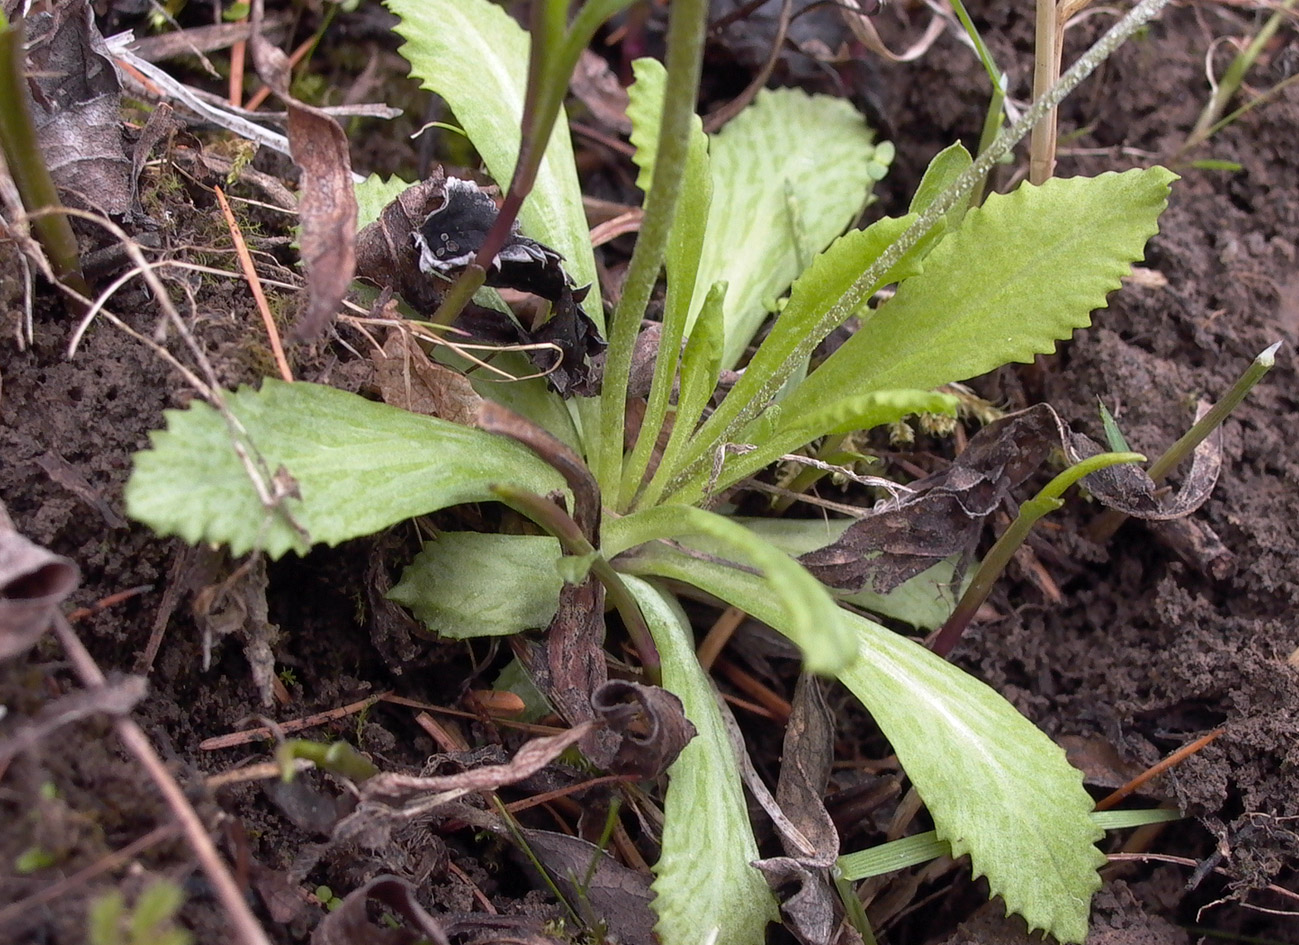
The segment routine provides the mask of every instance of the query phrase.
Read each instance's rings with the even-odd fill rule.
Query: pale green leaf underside
[[[271,473],[283,467],[297,484],[302,499],[284,499],[284,506],[315,543],[333,544],[375,532],[407,518],[457,504],[494,499],[488,486],[505,482],[544,494],[563,485],[558,474],[525,448],[497,436],[366,400],[360,396],[325,386],[266,379],[260,392],[247,387],[226,396],[231,411],[245,430],[247,445],[262,456]],[[233,446],[231,430],[217,412],[205,403],[195,402],[188,409],[166,411],[167,429],[151,433],[152,448],[136,454],[126,490],[127,513],[163,535],[176,535],[191,543],[227,544],[235,555],[262,547],[273,559],[292,549],[303,553],[308,546],[279,514],[266,512]]]
[[[404,570],[400,582],[389,591],[388,598],[410,608],[414,615],[440,636],[457,639],[484,636],[500,636],[548,626],[557,609],[562,581],[555,564],[562,553],[558,541],[550,537],[445,531],[429,542]]]
[[[1027,362],[1090,323],[1090,312],[1106,305],[1106,297],[1143,255],[1146,241],[1158,231],[1157,219],[1165,206],[1173,173],[1158,167],[1090,178],[1054,179],[1039,187],[1023,185],[1009,195],[990,195],[982,207],[968,211],[959,229],[949,235],[926,257],[922,273],[901,283],[896,296],[863,322],[861,329],[810,376],[784,404],[788,409],[806,411],[826,404],[848,387],[859,392],[900,387],[928,388],[976,376],[1012,361]]]
[[[656,898],[652,905],[659,917],[655,930],[664,945],[701,945],[715,929],[717,945],[748,945],[763,941],[765,926],[779,917],[763,877],[749,864],[760,857],[751,827],[737,763],[708,678],[696,660],[689,624],[677,602],[650,584],[629,575],[623,579],[640,606],[662,658],[663,686],[682,700],[685,714],[699,732],[669,769],[660,860],[654,865]]]
[[[520,126],[526,89],[530,43],[524,30],[500,7],[486,0],[386,0],[386,6],[402,20],[394,29],[407,41],[399,50],[411,65],[411,74],[446,101],[495,180],[503,188],[510,184],[521,141]],[[550,246],[565,256],[567,269],[579,285],[594,284],[596,275],[566,117],[562,107],[534,186],[519,215],[523,233]],[[600,327],[604,325],[600,305],[587,303],[583,306]]]
[[[740,560],[762,572],[753,579],[768,589],[771,600],[785,613],[780,629],[801,648],[808,671],[830,673],[840,668],[855,656],[856,646],[852,634],[835,624],[839,609],[826,587],[790,556],[724,516],[698,508],[673,505],[645,509],[604,523],[601,550],[608,559],[643,543],[667,539],[677,540],[693,536],[705,536],[720,547],[728,560]]]
[[[754,102],[710,139],[713,198],[708,218],[706,240],[694,289],[693,318],[697,313],[710,286],[721,280],[730,285],[724,305],[725,332],[724,367],[733,366],[766,316],[767,306],[784,292],[815,256],[851,224],[863,207],[872,185],[873,135],[862,116],[844,99],[809,95],[796,88],[760,91]]]
[[[1081,774],[1067,763],[1064,752],[989,687],[912,641],[848,611],[839,611],[840,626],[856,636],[860,656],[836,676],[871,712],[928,807],[940,837],[948,841],[956,855],[970,854],[974,875],[987,875],[992,893],[1002,896],[1010,910],[1023,915],[1032,928],[1045,928],[1063,942],[1081,942],[1086,934],[1090,897],[1101,883],[1096,871],[1105,858],[1093,845],[1102,832],[1087,816],[1093,802],[1083,788]],[[782,631],[788,618],[765,586],[750,574],[656,548],[619,562],[620,569],[665,577],[691,584]]]

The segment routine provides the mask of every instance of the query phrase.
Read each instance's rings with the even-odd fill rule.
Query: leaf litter
[[[948,504],[934,503],[938,511],[932,518],[939,523],[934,525],[934,537],[924,539],[920,544],[920,551],[903,546],[899,553],[902,557],[897,565],[886,565],[886,571],[891,567],[899,568],[908,567],[918,563],[907,560],[908,555],[924,560],[927,551],[936,550],[940,542],[938,535],[940,531],[939,525],[945,523],[951,528],[952,532],[964,533],[968,544],[969,521],[973,521],[971,511],[989,507],[995,501],[1004,503],[1009,492],[1003,487],[1007,477],[1012,478],[1017,474],[1017,465],[1012,458],[999,466],[996,460],[984,467],[973,467],[973,485],[969,485],[969,490],[963,490],[955,481],[959,476],[952,476],[932,484],[935,495],[950,495],[951,499],[943,499]],[[61,500],[56,506],[51,506],[51,511],[40,513],[36,510],[35,504],[23,501],[21,511],[23,518],[35,522],[45,543],[57,542],[59,547],[65,547],[70,551],[79,551],[77,534],[59,523],[67,523],[77,517],[79,508],[83,507],[84,499],[75,497],[69,490],[67,486],[49,477],[47,472],[47,478],[34,488],[46,498]],[[1156,605],[1160,608],[1159,618],[1155,623],[1161,627],[1166,627],[1170,624],[1189,615],[1204,617],[1208,616],[1203,607],[1196,603],[1194,598],[1188,599],[1186,593],[1178,593],[1177,581],[1170,581],[1167,575],[1159,581],[1159,600]],[[1252,606],[1264,606],[1269,600],[1267,581],[1277,581],[1276,588],[1285,588],[1285,578],[1279,576],[1273,564],[1268,564],[1267,542],[1255,544],[1255,550],[1264,556],[1264,567],[1257,569],[1246,583],[1247,594]],[[1156,512],[1167,511],[1171,507],[1167,498],[1152,493],[1137,482],[1124,482],[1109,486],[1098,486],[1095,490],[1102,494],[1107,488],[1111,494],[1117,494],[1149,512],[1153,502]],[[43,388],[23,377],[21,364],[16,368],[11,364],[5,364],[5,394],[10,403],[31,403],[35,398],[35,392]],[[1176,694],[1170,685],[1167,693],[1161,690],[1147,700],[1146,705],[1142,706],[1134,702],[1133,706],[1125,710],[1137,715],[1129,716],[1128,721],[1142,721],[1141,712],[1155,712],[1157,707],[1155,703],[1161,698],[1165,699],[1165,705],[1172,706],[1175,715],[1188,711],[1177,701]],[[1261,463],[1260,456],[1270,446],[1277,456],[1287,456],[1284,444],[1269,440],[1264,433],[1264,441],[1246,447],[1247,457],[1255,464]],[[22,448],[6,441],[4,457],[6,461],[5,466],[11,476],[13,469],[21,468]],[[90,479],[97,485],[108,484],[108,494],[112,498],[120,478],[115,479],[111,470],[102,468],[97,470]],[[110,575],[101,571],[96,563],[96,574],[91,576],[98,582],[108,581],[110,585],[121,580],[125,580],[131,571],[130,565],[126,565]],[[118,168],[122,161],[108,149],[96,157],[107,174],[111,167],[113,175],[121,172]],[[1212,794],[1196,793],[1195,786],[1188,781],[1177,787],[1189,796],[1199,798],[1204,805],[1212,805]],[[1235,534],[1241,527],[1241,522],[1227,519],[1218,512],[1214,519],[1218,528],[1224,528],[1236,538]],[[1150,734],[1150,727],[1145,727],[1143,731],[1144,744],[1129,745],[1129,750],[1134,750],[1140,753],[1160,737],[1158,733]],[[1233,824],[1221,823],[1222,835],[1247,843],[1250,838],[1234,831]],[[234,713],[235,705],[223,705],[217,702],[217,713],[222,719],[232,720],[239,717]],[[135,419],[135,433],[131,434],[129,430],[122,430],[126,435],[126,442],[130,441],[131,435],[138,435],[140,430],[156,425],[153,421]],[[930,510],[922,503],[918,503],[918,508],[908,513],[923,523]],[[167,665],[172,672],[181,671],[182,678],[191,670],[179,665],[173,656]],[[584,871],[587,858],[581,854],[573,854],[569,856],[570,865],[581,864]],[[1212,703],[1213,689],[1205,690],[1202,685],[1198,690],[1192,686],[1187,692],[1204,693],[1203,698]],[[1160,363],[1165,364],[1175,360],[1171,350],[1160,350]],[[112,346],[106,346],[101,340],[98,347],[90,350],[99,352],[99,357],[112,357],[112,355],[105,355],[105,351],[113,351]],[[1220,334],[1212,334],[1219,330],[1215,328],[1205,329],[1201,324],[1196,330],[1208,330],[1216,344],[1224,343]],[[65,452],[75,464],[80,462],[83,451],[69,450]],[[1141,387],[1135,386],[1129,392],[1130,403],[1137,403]],[[96,559],[94,554],[78,554],[74,557],[91,563]],[[420,928],[427,935],[434,936],[429,928],[422,927],[416,920],[409,920],[413,927]],[[148,559],[143,559],[137,567],[152,575],[149,571]],[[460,926],[448,925],[448,929],[460,929],[460,933],[464,933],[464,929],[469,928],[470,923],[466,922]],[[1281,541],[1269,529],[1267,541],[1275,541],[1280,545]],[[248,695],[241,695],[230,702],[250,702]],[[1126,909],[1141,909],[1141,903],[1127,902]],[[501,920],[498,932],[504,933],[510,924]],[[1232,491],[1238,497],[1245,495],[1248,503],[1248,493],[1242,489]],[[1264,252],[1273,254],[1279,251],[1276,247],[1264,247]],[[811,779],[813,794],[817,789],[817,779],[813,775]],[[976,528],[982,529],[983,518],[976,515],[973,519],[979,519]],[[1229,443],[1228,450],[1241,450],[1241,446]],[[175,705],[175,697],[165,696],[163,706],[171,698],[171,705]],[[143,168],[137,160],[134,169],[137,175]],[[1126,339],[1121,343],[1130,349],[1134,345]],[[983,498],[982,502],[975,502],[971,495],[978,495]],[[113,441],[101,439],[100,443],[108,443],[108,448],[112,448]],[[31,411],[29,416],[36,417],[42,416],[39,411]],[[1161,378],[1173,377],[1166,369]],[[400,906],[390,906],[404,915]],[[347,937],[335,940],[342,942],[352,941]],[[4,484],[9,487],[13,487],[11,478]],[[1179,324],[1191,325],[1191,321],[1183,320]],[[1066,398],[1060,398],[1056,403],[1065,403]],[[608,887],[617,888],[618,883],[611,883]],[[540,927],[534,924],[534,935],[540,935],[535,929]],[[781,790],[777,789],[777,799],[781,798]],[[1246,290],[1237,287],[1234,291],[1241,292]],[[321,311],[330,306],[321,304]],[[1105,376],[1105,380],[1112,381],[1112,376]],[[638,723],[633,726],[633,732],[637,731]],[[1245,506],[1255,511],[1257,506]],[[362,896],[362,911],[364,911],[364,896]],[[817,918],[816,910],[813,910],[813,919]],[[1195,680],[1182,680],[1182,676],[1176,678],[1180,680],[1190,682]],[[1111,341],[1111,355],[1115,348]],[[90,360],[93,355],[87,355],[85,360]],[[573,875],[577,875],[577,870],[570,870]],[[1294,460],[1285,459],[1288,465]],[[1277,226],[1276,222],[1272,221],[1269,225]],[[98,388],[99,393],[103,393],[103,387]],[[400,903],[400,897],[394,897],[396,901]],[[556,868],[556,872],[562,872],[561,868]],[[516,929],[517,936],[523,934]],[[351,908],[355,915],[356,906]],[[934,542],[934,547],[930,547],[930,542]],[[873,580],[873,576],[868,576],[868,580]],[[1064,438],[1060,437],[1060,442],[1064,442]],[[946,511],[946,520],[942,513]],[[64,377],[69,377],[65,370]],[[51,385],[56,390],[58,385]],[[94,538],[87,545],[95,542]],[[800,832],[804,832],[804,828],[800,828]],[[1186,495],[1185,489],[1181,495]],[[321,928],[326,927],[323,922]],[[591,630],[582,630],[587,633]]]

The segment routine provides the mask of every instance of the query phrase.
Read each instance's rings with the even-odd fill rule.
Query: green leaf
[[[1106,859],[1093,845],[1103,832],[1088,817],[1093,802],[1082,786],[1082,775],[1068,764],[1064,752],[993,690],[916,643],[855,614],[839,610],[838,626],[855,637],[859,656],[836,676],[871,712],[930,811],[939,837],[949,843],[955,856],[970,854],[974,876],[987,875],[991,891],[1005,900],[1009,909],[1024,916],[1031,929],[1045,928],[1063,942],[1082,942],[1086,935],[1090,897],[1101,884],[1096,870]],[[789,616],[765,583],[750,574],[660,548],[648,548],[619,562],[620,571],[679,580],[741,609],[787,635]]]
[[[789,410],[811,411],[851,390],[858,392],[903,387],[929,388],[979,375],[1011,361],[1030,362],[1036,354],[1054,351],[1055,343],[1090,323],[1090,311],[1105,307],[1107,294],[1118,287],[1155,232],[1174,175],[1161,167],[1089,178],[1053,179],[1039,187],[1023,185],[1010,195],[991,195],[982,207],[968,211],[959,230],[947,236],[925,259],[923,273],[900,284],[897,295],[866,320],[859,331],[800,386],[785,404]]]
[[[655,930],[663,945],[693,945],[714,940],[719,945],[748,945],[763,941],[765,926],[779,916],[763,877],[749,864],[760,857],[750,823],[738,765],[708,677],[696,662],[690,625],[676,600],[645,581],[626,576],[627,587],[638,602],[662,659],[663,686],[681,698],[686,717],[696,726],[697,734],[669,769],[660,860],[654,865],[656,898],[652,905],[659,917]]]
[[[693,438],[678,465],[671,473],[675,478],[688,469],[694,473],[721,447],[720,437],[740,413],[762,397],[770,378],[807,342],[811,330],[872,262],[914,222],[914,216],[882,219],[866,229],[851,231],[836,240],[818,256],[794,284],[786,306],[735,386]],[[911,272],[910,255],[899,265],[908,267],[904,273],[895,268],[886,278],[894,281]]]
[[[400,49],[420,83],[446,100],[497,183],[508,187],[518,155],[530,49],[527,34],[502,8],[486,0],[386,0],[386,6],[402,20],[394,29],[407,41]],[[566,119],[562,108],[532,190],[519,215],[523,233],[558,250],[567,260],[567,268],[579,285],[594,284],[596,273]],[[586,304],[587,313],[602,327],[604,318],[599,304]]]
[[[674,501],[697,505],[706,495],[718,495],[734,484],[751,476],[782,457],[822,436],[864,430],[896,421],[912,413],[930,413],[954,416],[959,402],[955,397],[922,390],[892,390],[849,396],[810,413],[770,409],[746,426],[737,437],[747,450],[726,454],[720,471],[701,470],[675,493]]]
[[[942,150],[931,160],[914,194],[909,207],[909,213],[920,214],[970,166],[972,159],[968,151],[958,142]],[[949,215],[949,224],[958,225],[964,214],[965,204],[961,202]],[[955,214],[954,220],[950,214]]]
[[[753,532],[720,515],[693,507],[672,505],[646,509],[604,523],[601,552],[610,560],[622,552],[651,541],[697,535],[706,536],[725,549],[725,553],[757,568],[763,573],[753,580],[770,589],[773,599],[780,602],[785,614],[781,629],[802,649],[809,672],[831,673],[843,667],[856,651],[850,633],[839,628],[836,621],[837,607],[826,588],[798,563],[777,548],[756,537]]]
[[[550,537],[443,531],[434,541],[424,543],[423,549],[404,570],[401,579],[386,596],[411,609],[414,615],[440,636],[456,639],[484,636],[500,636],[548,626],[557,609],[562,580],[556,565],[562,553],[558,541]]]
[[[836,863],[845,880],[856,881],[916,865],[939,857],[952,855],[950,845],[939,839],[933,830],[841,856]],[[1089,816],[1093,823],[1103,830],[1121,829],[1182,819],[1183,815],[1177,810],[1155,809],[1125,811],[1093,811]]]
[[[753,103],[710,139],[713,198],[707,222],[707,238],[694,287],[692,316],[699,311],[708,288],[720,280],[730,283],[724,307],[725,333],[724,367],[733,366],[767,315],[765,300],[781,297],[808,262],[851,224],[864,206],[873,184],[871,165],[876,156],[873,134],[860,114],[846,100],[807,94],[797,89],[761,90]]]
[[[246,433],[239,439],[252,457],[262,456],[270,473],[283,467],[296,483],[301,498],[284,498],[281,505],[310,536],[305,541],[280,512],[267,512],[237,454],[230,428],[212,406],[196,401],[186,410],[166,410],[167,429],[151,433],[152,448],[135,454],[133,471],[125,491],[128,514],[163,535],[176,535],[188,541],[227,544],[236,556],[258,547],[275,559],[291,549],[304,553],[312,542],[335,544],[450,505],[493,499],[489,486],[502,481],[542,494],[563,486],[559,474],[526,449],[504,438],[367,400],[345,391],[308,383],[285,383],[267,378],[259,392],[247,387],[225,397],[231,412]]]
[[[626,116],[632,127],[629,139],[634,149],[633,162],[639,167],[635,185],[648,196],[657,155],[663,101],[666,84],[666,69],[657,59],[639,58],[632,63],[634,81],[628,88],[628,102]],[[697,126],[702,135],[702,123]]]
[[[371,174],[368,178],[356,184],[354,188],[358,206],[357,230],[378,219],[383,209],[411,185],[397,177],[385,179],[376,174]]]

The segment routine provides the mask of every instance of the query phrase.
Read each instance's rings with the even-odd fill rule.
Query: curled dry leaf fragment
[[[1103,450],[1087,437],[1072,432],[1051,406],[1039,404],[991,423],[976,435],[948,469],[913,483],[911,494],[885,502],[848,528],[836,542],[799,558],[824,584],[855,591],[869,585],[876,593],[886,593],[945,558],[960,554],[963,560],[956,579],[971,556],[987,517],[1056,450],[1062,450],[1071,465]],[[1160,521],[1187,516],[1207,500],[1221,468],[1220,438],[1216,432],[1197,447],[1191,468],[1178,494],[1162,496],[1143,469],[1130,465],[1114,466],[1086,477],[1082,483],[1099,503],[1141,519]]]
[[[622,680],[610,680],[592,694],[590,700],[595,712],[620,739],[616,754],[606,767],[613,773],[648,779],[656,778],[669,767],[697,732],[693,724],[685,717],[682,702],[676,695],[661,688]]]
[[[14,530],[0,508],[0,660],[12,658],[33,646],[48,626],[56,608],[75,588],[79,580],[79,570],[76,564],[33,543]]]

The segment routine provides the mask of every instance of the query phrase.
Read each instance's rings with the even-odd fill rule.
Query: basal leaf
[[[444,98],[497,183],[504,188],[509,185],[518,155],[529,57],[529,40],[523,29],[499,6],[486,0],[386,0],[387,7],[402,20],[394,29],[406,40],[400,51],[423,86]],[[532,190],[519,215],[523,233],[552,247],[565,257],[567,268],[579,285],[595,284],[596,274],[566,118],[562,108]],[[587,303],[583,307],[602,329],[603,319],[600,305]]]
[[[429,542],[404,570],[400,581],[389,591],[388,598],[411,609],[412,613],[440,636],[457,639],[484,636],[500,636],[548,626],[557,609],[562,580],[555,565],[562,553],[558,542],[552,537],[445,531]]]
[[[836,624],[837,607],[826,588],[797,562],[780,550],[757,537],[754,533],[723,516],[694,507],[671,505],[651,508],[606,522],[603,528],[601,552],[609,558],[642,544],[662,539],[676,539],[694,535],[705,536],[721,547],[729,558],[757,568],[762,572],[755,580],[766,586],[785,614],[782,629],[802,649],[808,671],[830,673],[842,668],[856,650],[850,635]]]
[[[1031,929],[1044,928],[1063,942],[1082,942],[1086,935],[1090,898],[1100,885],[1097,869],[1106,859],[1093,845],[1103,832],[1088,817],[1093,802],[1083,788],[1081,774],[1067,763],[1064,752],[992,689],[916,643],[855,614],[839,610],[837,623],[855,638],[859,655],[836,675],[871,712],[930,811],[939,837],[949,842],[955,855],[970,854],[974,875],[987,875],[991,891],[1005,900],[1009,909],[1024,916]],[[768,587],[751,574],[661,548],[648,548],[618,564],[623,571],[659,576],[690,584],[784,632],[789,618]]]
[[[775,903],[760,873],[748,864],[760,857],[750,823],[738,765],[708,678],[697,662],[689,623],[675,600],[649,583],[630,576],[623,579],[640,606],[662,659],[663,686],[681,698],[686,717],[696,726],[697,734],[669,769],[660,860],[654,865],[656,898],[652,906],[660,918],[654,929],[663,945],[691,945],[711,941],[724,945],[750,945],[763,940],[765,926],[778,918]]]
[[[697,314],[708,288],[720,280],[730,284],[724,308],[726,346],[722,363],[727,367],[734,365],[767,314],[769,302],[781,296],[812,258],[850,225],[863,208],[872,185],[872,162],[876,159],[874,137],[861,115],[844,99],[808,95],[796,88],[760,91],[754,102],[710,139],[713,192],[706,241],[695,286],[693,312]]]
[[[738,482],[749,477],[784,456],[822,436],[865,430],[896,421],[912,413],[956,415],[957,398],[924,390],[891,390],[849,396],[807,414],[789,410],[770,411],[749,424],[738,437],[747,449],[726,454],[720,473],[714,470],[703,471],[677,493],[675,500],[694,503],[703,496],[700,490],[707,488],[710,495],[716,495]]]
[[[821,340],[809,338],[811,330],[872,262],[914,222],[914,216],[881,219],[864,230],[853,230],[836,239],[825,251],[818,255],[793,285],[788,302],[769,334],[759,347],[736,385],[691,440],[672,476],[678,476],[686,469],[700,465],[721,447],[720,437],[740,413],[762,400],[770,378],[802,348],[809,352]],[[893,280],[911,272],[909,268],[904,272],[892,271],[887,278]],[[854,392],[846,389],[844,395]]]
[[[260,547],[274,559],[289,550],[305,552],[311,543],[333,544],[378,531],[397,522],[455,504],[494,499],[489,486],[503,481],[542,494],[563,486],[559,474],[526,449],[504,438],[367,400],[342,390],[302,382],[289,384],[267,378],[259,392],[247,387],[226,396],[231,412],[246,433],[240,438],[251,455],[264,457],[264,467],[272,474],[282,468],[294,480],[300,498],[286,497],[281,505],[311,538],[305,541],[281,514],[266,511],[235,449],[233,432],[213,408],[197,400],[188,409],[166,411],[167,429],[151,433],[152,448],[135,454],[133,471],[126,487],[127,512],[162,535],[176,535],[191,543],[206,542],[229,545],[235,555]]]
[[[859,331],[815,371],[786,402],[787,409],[807,411],[824,405],[846,393],[902,387],[929,388],[979,375],[1011,361],[1028,362],[1090,322],[1090,312],[1105,306],[1107,293],[1117,288],[1154,233],[1175,174],[1157,167],[1089,178],[1053,179],[1039,187],[1023,185],[1010,195],[990,195],[982,207],[968,211],[959,230],[947,236],[925,259],[923,273],[900,284],[897,295],[866,320]]]

